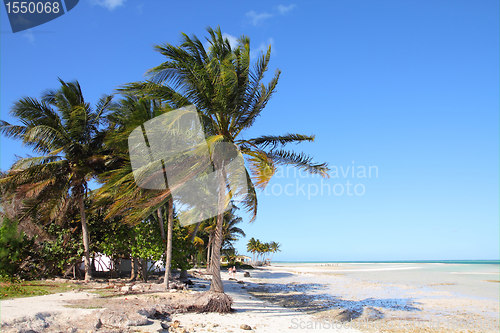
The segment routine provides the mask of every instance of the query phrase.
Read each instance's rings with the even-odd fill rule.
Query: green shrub
[[[11,277],[19,276],[20,268],[24,260],[29,257],[30,249],[33,245],[33,241],[29,239],[24,233],[18,231],[18,225],[17,221],[6,218],[3,218],[0,228],[0,275],[6,277],[6,278]]]

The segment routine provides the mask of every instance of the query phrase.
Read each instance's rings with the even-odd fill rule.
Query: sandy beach
[[[232,281],[227,273],[223,273],[225,290],[233,299],[234,312],[229,314],[201,313],[173,310],[172,306],[195,298],[208,289],[209,281],[201,278],[193,278],[194,285],[187,290],[166,293],[161,291],[161,285],[153,283],[138,283],[117,288],[116,294],[104,296],[90,292],[74,292],[9,300],[0,302],[2,331],[9,332],[29,331],[42,332],[68,331],[75,332],[167,332],[161,325],[170,325],[169,332],[241,332],[248,330],[259,332],[400,332],[497,332],[499,327],[499,298],[498,265],[466,267],[462,265],[406,264],[276,264],[269,267],[250,270],[251,277],[244,277],[241,270]]]
[[[387,263],[351,264],[347,263],[329,264],[278,264],[256,272],[254,281],[257,285],[251,293],[273,303],[308,313],[324,321],[326,327],[341,323],[348,327],[353,327],[368,332],[497,332],[499,328],[499,265],[481,265],[426,263]]]

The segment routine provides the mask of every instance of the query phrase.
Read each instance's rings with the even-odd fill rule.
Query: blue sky
[[[229,38],[248,35],[256,54],[270,43],[273,50],[271,75],[276,67],[283,71],[276,94],[247,136],[296,132],[316,135],[316,142],[295,147],[338,170],[338,176],[325,180],[282,172],[269,185],[268,192],[259,194],[259,215],[255,223],[242,225],[249,236],[282,243],[282,252],[274,257],[278,260],[382,260],[415,259],[499,259],[499,61],[499,2],[494,0],[472,1],[271,1],[261,2],[82,0],[73,10],[55,20],[30,30],[13,34],[10,29],[5,10],[1,9],[1,118],[9,121],[8,111],[15,100],[23,96],[39,96],[44,90],[57,87],[57,78],[80,81],[88,100],[95,101],[101,94],[111,93],[121,84],[141,79],[146,70],[160,63],[162,57],[153,51],[153,45],[165,42],[178,43],[181,32],[204,36],[206,27],[219,25]],[[4,171],[13,163],[15,154],[23,156],[29,152],[18,143],[2,137],[0,167]],[[370,176],[357,173],[368,167],[378,171]],[[238,251],[245,253],[244,239],[237,244]],[[348,167],[356,169],[354,178]]]

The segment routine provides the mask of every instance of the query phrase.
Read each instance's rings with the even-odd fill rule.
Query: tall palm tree
[[[325,163],[313,163],[309,156],[278,148],[287,144],[314,140],[313,136],[297,134],[276,135],[267,135],[251,139],[242,139],[242,134],[246,129],[250,128],[267,104],[274,92],[281,72],[277,71],[268,84],[264,85],[262,81],[270,60],[271,48],[264,54],[258,57],[254,68],[252,68],[250,58],[250,41],[248,37],[242,36],[238,41],[238,45],[232,49],[228,39],[224,38],[220,29],[209,29],[208,50],[196,36],[190,37],[184,34],[182,44],[178,46],[167,44],[156,46],[156,50],[166,57],[166,61],[148,71],[149,81],[128,84],[122,89],[132,92],[146,93],[169,102],[173,106],[195,105],[202,120],[206,135],[211,136],[208,141],[234,144],[246,157],[249,169],[246,174],[248,181],[248,192],[244,199],[244,207],[253,213],[253,221],[257,212],[257,199],[255,189],[265,187],[275,172],[278,165],[292,165],[312,173],[327,176],[328,167]],[[219,209],[214,236],[214,244],[211,258],[212,282],[210,291],[222,294],[224,290],[220,276],[220,251],[222,243],[223,219],[224,213]],[[230,306],[221,305],[220,310],[230,310]],[[219,195],[223,192],[224,184],[220,184]],[[225,198],[219,197],[219,203]]]
[[[79,82],[66,82],[60,79],[60,89],[45,93],[40,100],[29,97],[22,98],[14,104],[10,114],[22,124],[11,124],[5,121],[0,121],[0,132],[6,136],[21,140],[39,156],[23,158],[16,162],[2,182],[11,186],[31,200],[27,213],[42,203],[50,208],[50,219],[63,214],[73,201],[78,204],[80,216],[84,249],[85,281],[89,281],[92,277],[90,265],[89,236],[86,217],[85,200],[88,188],[88,181],[98,173],[104,170],[105,162],[109,157],[103,149],[103,141],[105,134],[102,125],[112,99],[111,95],[102,97],[94,109],[85,101]]]
[[[114,200],[107,218],[122,215],[125,223],[134,224],[139,223],[154,213],[154,219],[158,221],[161,237],[164,243],[165,261],[165,274],[164,279],[165,289],[169,288],[170,269],[172,258],[172,238],[174,214],[173,201],[170,195],[165,201],[155,205],[149,205],[148,209],[144,209],[144,205],[152,193],[142,190],[135,183],[129,154],[128,137],[132,131],[146,122],[171,110],[169,106],[154,99],[145,97],[126,96],[113,106],[113,112],[107,117],[109,128],[106,143],[113,152],[114,160],[114,166],[99,177],[105,185],[99,191],[99,197],[110,197]],[[165,218],[167,222],[167,227],[165,232]]]

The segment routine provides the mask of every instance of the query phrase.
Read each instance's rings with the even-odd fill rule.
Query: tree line
[[[258,239],[252,237],[247,243],[247,251],[252,253],[252,263],[264,262],[268,259],[272,260],[272,255],[277,252],[281,252],[280,247],[281,245],[277,242],[273,241],[268,243],[269,242],[262,242]]]

